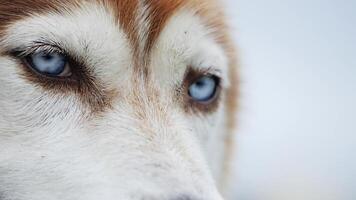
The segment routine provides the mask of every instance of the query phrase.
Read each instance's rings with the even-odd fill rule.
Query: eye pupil
[[[201,87],[199,88],[204,87],[205,83],[204,81],[200,80],[195,83],[197,87]]]
[[[43,54],[42,58],[47,61],[51,61],[49,60],[53,59],[53,56],[52,56],[48,54],[44,55]]]

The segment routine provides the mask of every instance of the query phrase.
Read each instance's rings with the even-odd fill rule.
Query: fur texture
[[[73,1],[19,0],[1,0],[0,5],[0,95],[0,200],[93,200],[97,199],[110,200],[118,199],[137,200],[142,199],[153,200],[190,199],[219,200],[229,173],[228,164],[231,157],[233,121],[236,104],[236,81],[234,52],[221,11],[214,0],[139,0],[77,0]],[[14,51],[29,51],[39,44],[56,46],[71,56],[74,79],[69,81],[49,79],[33,72],[14,55]],[[187,97],[187,83],[191,74],[208,73],[221,77],[220,95],[214,103],[197,105]]]

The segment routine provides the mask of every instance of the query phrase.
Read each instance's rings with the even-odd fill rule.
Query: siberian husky
[[[222,200],[229,173],[229,163],[233,146],[233,129],[237,90],[236,65],[234,50],[220,0],[0,0],[0,200]]]

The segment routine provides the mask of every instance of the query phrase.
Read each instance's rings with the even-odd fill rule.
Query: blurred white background
[[[233,187],[232,199],[241,200],[356,200],[356,0],[228,0],[229,15],[238,47],[241,66],[241,108],[239,119],[237,158],[235,163],[236,175]]]

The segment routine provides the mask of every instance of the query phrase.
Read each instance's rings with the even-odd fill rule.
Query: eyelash
[[[30,55],[41,52],[50,54],[51,53],[57,53],[67,55],[65,51],[64,51],[59,47],[55,45],[39,42],[35,42],[33,46],[31,46],[23,47],[12,50],[10,54],[18,58],[22,59]]]

